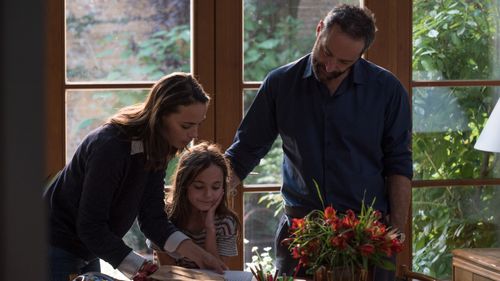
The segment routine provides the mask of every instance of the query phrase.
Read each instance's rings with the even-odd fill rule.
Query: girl
[[[156,268],[127,246],[122,239],[137,217],[142,233],[164,250],[187,257],[202,268],[210,268],[220,272],[227,268],[220,260],[196,245],[177,229],[168,219],[164,212],[164,181],[166,165],[177,153],[182,151],[192,139],[197,137],[199,124],[205,119],[209,98],[200,85],[191,75],[184,73],[174,73],[159,80],[153,87],[144,103],[122,109],[105,124],[88,135],[79,146],[72,159],[58,175],[44,195],[49,210],[50,242],[50,261],[51,281],[68,280],[68,276],[76,275],[90,271],[100,271],[99,258],[106,261],[130,278],[149,274]]]
[[[166,211],[171,221],[197,244],[225,263],[227,257],[238,255],[236,242],[239,225],[239,221],[235,213],[227,207],[227,202],[229,167],[228,161],[217,145],[204,142],[190,148],[181,156],[174,176],[172,193],[168,200]],[[154,246],[155,250],[155,259],[160,264],[172,264],[192,268],[199,267],[188,258],[183,258],[160,251]]]

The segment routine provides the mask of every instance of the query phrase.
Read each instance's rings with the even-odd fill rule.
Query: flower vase
[[[320,266],[315,272],[313,278],[314,281],[373,281],[372,271],[360,268],[339,267],[335,267],[331,269],[327,270],[324,266]]]

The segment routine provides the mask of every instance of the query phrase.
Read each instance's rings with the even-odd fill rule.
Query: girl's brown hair
[[[236,214],[228,208],[228,181],[230,170],[231,172],[229,161],[224,155],[216,144],[212,144],[207,142],[203,142],[190,148],[182,154],[179,160],[176,172],[174,173],[172,190],[167,203],[167,213],[171,221],[180,228],[184,227],[189,218],[191,207],[187,194],[187,189],[193,182],[197,176],[211,165],[215,165],[221,169],[223,173],[223,197],[219,205],[216,210],[216,215],[221,216],[231,216],[237,223],[236,227],[239,229],[240,223]]]
[[[187,73],[175,72],[160,79],[151,89],[145,102],[143,103],[123,108],[116,114],[109,119],[107,123],[115,125],[122,129],[128,137],[134,140],[142,140],[144,145],[144,149],[146,156],[146,167],[155,170],[166,169],[169,160],[180,151],[166,142],[161,133],[162,125],[161,117],[173,113],[178,112],[179,106],[185,106],[197,103],[207,104],[210,99],[197,80],[191,75]]]

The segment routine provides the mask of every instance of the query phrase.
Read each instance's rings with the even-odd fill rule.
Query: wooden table
[[[473,249],[458,249],[452,251],[453,257],[453,273],[452,271],[453,281],[500,281],[500,248],[475,248]]]

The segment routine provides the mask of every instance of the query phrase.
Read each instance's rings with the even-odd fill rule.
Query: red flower
[[[307,256],[304,256],[300,258],[299,262],[300,264],[307,265],[309,262],[309,260]]]
[[[330,206],[326,208],[324,212],[324,216],[325,220],[335,220],[336,218],[336,210],[332,207]]]
[[[346,241],[348,241],[354,237],[355,235],[354,231],[352,230],[354,229],[349,229],[351,230],[345,231],[341,234],[344,236],[344,237]]]
[[[375,249],[374,245],[370,244],[364,244],[360,246],[359,249],[361,253],[361,255],[365,256],[369,256],[374,253]]]
[[[391,250],[397,253],[401,252],[403,247],[401,246],[403,246],[400,240],[396,238],[392,239],[392,241]]]
[[[294,231],[299,229],[303,227],[304,225],[304,220],[303,218],[299,219],[297,218],[293,218],[292,220],[292,224],[290,228],[291,231]]]
[[[342,227],[347,229],[356,227],[359,223],[359,221],[352,210],[348,210],[345,217],[341,220]]]
[[[336,232],[341,226],[341,220],[337,219],[329,221],[326,222],[329,223],[331,228],[333,232]]]
[[[377,225],[371,226],[373,227],[366,228],[366,232],[370,234],[370,239],[373,240],[381,241],[385,240],[386,230],[387,232],[385,225],[375,224]]]
[[[301,257],[300,250],[300,248],[301,247],[297,246],[293,248],[292,251],[292,255],[294,259],[297,259]]]
[[[342,250],[346,249],[349,243],[349,241],[354,235],[355,234],[351,231],[347,231],[339,234],[331,239],[331,244],[336,247]]]

